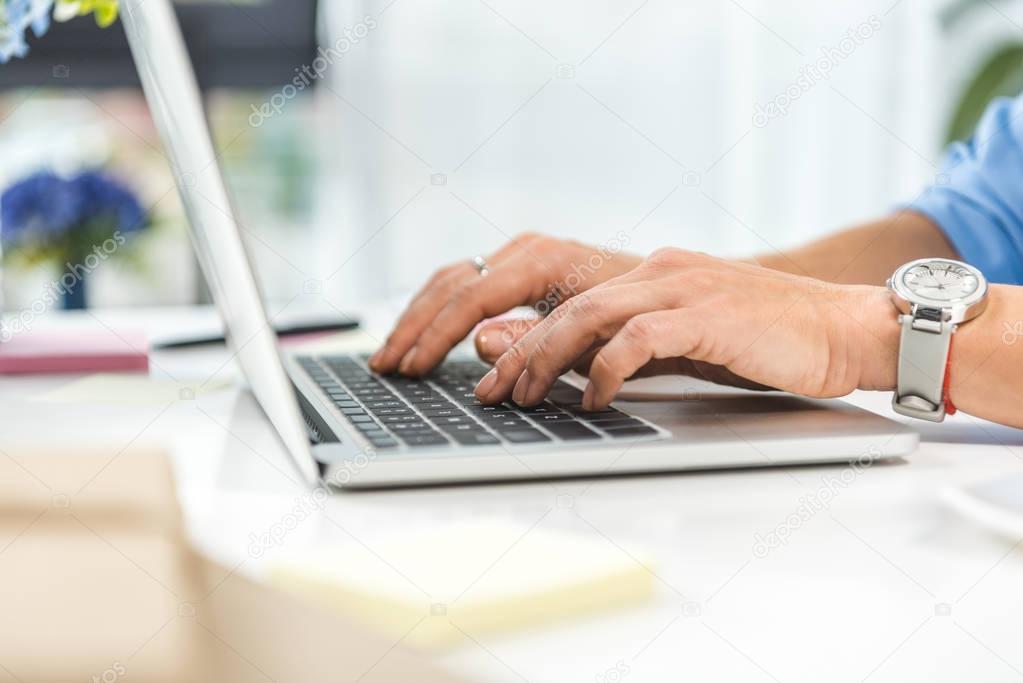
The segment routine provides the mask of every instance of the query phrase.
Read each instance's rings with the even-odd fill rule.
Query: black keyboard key
[[[472,423],[462,423],[464,424],[444,425],[438,425],[439,429],[444,432],[449,434],[462,433],[486,433],[486,430],[482,426]]]
[[[476,411],[471,411],[474,415],[476,417],[488,423],[508,419],[522,419],[524,416],[514,411],[508,410],[502,410],[498,411],[481,413]]]
[[[449,417],[464,416],[466,412],[454,407],[449,408],[441,408],[422,410],[421,411],[427,418],[440,418]]]
[[[407,407],[403,402],[391,399],[393,400],[373,400],[365,402],[366,407],[372,410],[383,408],[403,408]]]
[[[349,420],[354,423],[362,423],[373,422],[373,419],[369,415],[363,414],[361,415],[355,415],[349,416]]]
[[[349,408],[359,408],[361,407],[357,402],[353,401],[342,400],[338,400],[334,402],[336,406],[342,409]]]
[[[376,409],[372,412],[375,416],[382,417],[412,415],[414,414],[411,409],[402,407],[403,408],[384,408]]]
[[[404,397],[407,402],[418,407],[428,406],[438,403],[448,406],[454,405],[449,399],[441,394],[434,392],[430,392],[420,395]]]
[[[354,392],[358,392],[380,390],[390,392],[390,390],[380,382],[369,382],[357,381],[355,382],[346,382],[345,385],[348,389]]]
[[[579,412],[581,413],[572,413],[576,418],[589,422],[594,422],[613,421],[623,419],[632,419],[631,417],[624,413],[617,411],[613,412],[599,413]]]
[[[429,385],[425,382],[419,379],[401,376],[402,375],[390,375],[385,378],[391,385],[397,388],[412,389],[427,388]]]
[[[332,366],[331,369],[338,377],[347,383],[357,383],[366,381],[372,378],[371,376],[359,369],[355,368]]]
[[[478,415],[485,415],[489,413],[505,413],[513,411],[513,408],[505,404],[489,405],[480,404],[466,407],[467,410],[472,413]]]
[[[601,438],[600,435],[577,422],[559,422],[545,425],[545,428],[558,438],[566,441],[581,440],[596,440]]]
[[[367,413],[360,407],[351,407],[349,408],[342,408],[341,411],[345,416],[350,417],[364,415]]]
[[[618,427],[604,430],[607,434],[614,438],[625,438],[641,436],[655,435],[658,433],[656,429],[643,425],[638,426]]]
[[[393,393],[385,389],[374,389],[370,390],[352,390],[351,394],[363,401],[374,400],[383,400],[396,398]]]
[[[376,414],[384,424],[389,424],[387,425],[414,422],[422,423],[422,418],[413,413],[402,415],[394,415],[382,416]]]
[[[370,422],[366,423],[358,423],[354,425],[359,431],[364,432],[383,432],[379,424],[374,422]]]
[[[440,393],[436,388],[428,384],[423,383],[418,385],[399,387],[398,386],[399,392],[408,397],[419,396],[426,394],[436,394]]]
[[[584,421],[596,428],[605,430],[614,428],[644,426],[640,420],[623,415],[618,415],[613,419],[593,421],[595,420]]]
[[[435,424],[439,425],[450,424],[460,424],[471,423],[475,425],[476,421],[466,415],[462,414],[461,415],[447,416],[432,418],[431,421]]]
[[[585,410],[581,404],[566,404],[559,407],[561,407],[569,412],[582,416],[595,417],[603,415],[619,415],[624,414],[614,408],[606,407],[600,410],[592,411]]]
[[[398,441],[385,434],[383,436],[375,437],[370,437],[370,441],[375,447],[385,449],[394,448],[398,446]]]
[[[462,445],[495,445],[500,443],[499,439],[485,432],[460,432],[451,434],[452,438],[458,443]]]
[[[556,422],[575,422],[575,417],[566,413],[557,412],[559,413],[551,413],[529,414],[528,413],[527,418],[539,424],[545,425]]]
[[[495,420],[488,420],[487,423],[490,427],[500,432],[509,431],[514,431],[532,428],[525,421],[517,418],[505,418],[507,419]]]
[[[428,431],[435,431],[431,426],[420,420],[420,421],[395,424],[390,424],[389,428],[396,433],[401,432]]]
[[[420,403],[410,402],[418,409],[423,412],[432,410],[447,409],[458,409],[455,405],[445,399],[436,399],[432,401],[425,401]]]
[[[537,430],[531,429],[523,429],[501,432],[501,437],[511,443],[528,443],[550,441],[550,438]]]
[[[583,392],[569,385],[560,382],[552,388],[548,394],[547,399],[553,403],[560,405],[564,404],[567,405],[572,404],[581,405]]]
[[[543,403],[539,405],[531,407],[524,407],[520,406],[516,409],[522,413],[528,415],[537,415],[544,414],[561,413],[563,412],[551,404],[547,403]]]
[[[448,440],[443,436],[437,433],[432,434],[414,435],[400,435],[399,438],[407,445],[413,447],[434,446],[447,444]]]

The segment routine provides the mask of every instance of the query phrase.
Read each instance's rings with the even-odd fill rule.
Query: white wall
[[[369,17],[375,27],[337,58],[314,91],[287,103],[287,115],[253,128],[248,107],[279,93],[234,92],[211,110],[225,155],[258,146],[268,136],[287,134],[312,142],[309,167],[316,190],[310,219],[269,215],[258,191],[289,172],[255,153],[230,167],[249,246],[269,298],[278,303],[319,297],[320,285],[338,309],[415,289],[438,265],[493,250],[516,232],[538,230],[598,243],[624,230],[639,253],[668,243],[730,256],[783,248],[886,211],[894,204],[911,199],[936,173],[946,119],[965,78],[1000,40],[1016,38],[1023,23],[1023,0],[979,8],[953,34],[941,34],[936,17],[942,0],[834,0],[822,3],[757,0],[562,0],[322,0],[322,45],[328,48]],[[36,92],[0,126],[0,181],[55,159],[68,166],[113,157],[123,143],[139,148],[123,159],[126,169],[163,164],[141,102],[130,120],[83,99],[76,107],[73,92],[54,98]],[[151,283],[126,280],[119,270],[96,278],[100,305],[190,301],[195,296],[183,227],[177,224],[171,244],[159,246]],[[872,35],[831,63],[831,76],[800,92],[785,115],[754,126],[754,110],[798,82],[802,71],[865,22],[873,22]],[[9,303],[32,299],[35,281],[15,291],[7,284]],[[181,221],[171,196],[160,204],[170,222]],[[155,198],[164,195],[170,178],[151,179]]]
[[[949,65],[937,59],[939,40],[933,0],[883,0],[782,3],[764,0],[670,1],[411,0],[324,2],[326,45],[370,14],[378,25],[339,61],[318,93],[328,125],[332,173],[324,182],[317,269],[323,278],[347,262],[327,288],[339,306],[367,295],[388,294],[414,287],[438,264],[492,250],[513,233],[536,229],[599,243],[621,229],[631,233],[638,252],[669,243],[722,254],[744,254],[794,244],[842,225],[875,216],[918,192],[935,174],[948,102]],[[833,72],[794,101],[786,115],[754,127],[754,106],[786,90],[826,47],[838,47],[848,31],[869,20],[879,27],[847,56],[832,60]],[[446,185],[431,185],[431,174],[445,174]]]

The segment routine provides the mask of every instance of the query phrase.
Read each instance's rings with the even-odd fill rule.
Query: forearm
[[[951,356],[950,397],[954,405],[964,412],[1007,425],[1023,428],[1023,287],[998,285],[993,285],[990,290],[988,307],[981,316],[960,327],[954,338]]]
[[[953,338],[950,356],[949,398],[960,411],[977,417],[1023,429],[1023,287],[999,285],[991,285],[986,311],[977,318],[960,326]],[[863,359],[859,385],[861,389],[880,390],[894,390],[896,383],[900,330],[895,309],[887,292],[879,288],[865,288],[853,299],[860,304],[841,313],[854,319],[856,325],[851,329],[862,331],[859,346],[870,350],[867,358]]]
[[[927,257],[959,258],[955,250],[938,227],[926,217],[910,211],[902,211],[877,221],[845,230],[789,251],[763,254],[754,260],[761,265],[776,270],[842,284],[861,284],[882,285],[898,267],[911,260]]]

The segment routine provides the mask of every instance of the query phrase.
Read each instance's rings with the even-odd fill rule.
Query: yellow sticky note
[[[446,526],[408,539],[379,544],[374,553],[322,551],[278,562],[271,570],[272,583],[335,608],[419,647],[454,645],[478,634],[524,629],[569,618],[642,603],[654,595],[654,575],[649,560],[627,553],[599,536],[538,527],[532,528],[501,521],[481,521]]]

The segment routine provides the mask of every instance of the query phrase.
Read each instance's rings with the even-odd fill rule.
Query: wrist
[[[894,390],[896,386],[900,339],[900,330],[897,311],[886,288],[869,286],[842,287],[847,291],[848,304],[845,306],[849,344],[855,355],[858,372],[857,389],[880,391]]]
[[[961,411],[1019,427],[1018,398],[1010,392],[1005,392],[1007,377],[1011,377],[1010,368],[1019,367],[1020,347],[1016,330],[1021,316],[1020,306],[1012,307],[1011,287],[993,285],[989,288],[987,307],[982,315],[959,326],[954,336],[949,361],[950,370],[948,388],[950,401]]]

